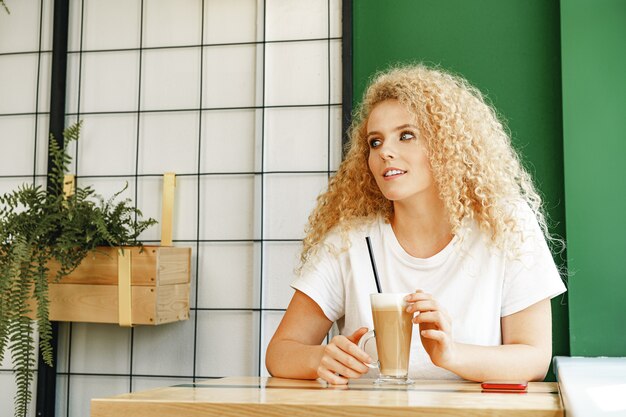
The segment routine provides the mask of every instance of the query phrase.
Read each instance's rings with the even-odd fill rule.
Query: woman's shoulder
[[[534,258],[538,257],[540,253],[550,253],[546,241],[551,237],[545,230],[546,221],[541,208],[537,207],[533,208],[530,203],[524,200],[514,201],[510,204],[511,216],[515,223],[510,233],[510,244],[507,248],[507,252],[513,259]]]
[[[531,207],[527,201],[523,199],[517,199],[507,202],[506,204],[511,211],[517,216],[524,219],[535,218],[535,214]]]
[[[376,231],[382,229],[381,225],[384,224],[384,220],[376,218],[364,218],[356,222],[354,221],[337,225],[330,229],[317,245],[311,250],[308,258],[302,266],[301,275],[313,268],[325,265],[341,263],[350,257],[351,250],[360,243],[364,241],[365,236],[378,236]]]
[[[345,223],[334,226],[327,234],[323,240],[322,246],[335,249],[349,248],[353,242],[362,240],[367,236],[377,236],[382,233],[382,228],[386,221],[380,216],[374,216],[370,217],[362,218],[352,220],[348,223]]]
[[[541,232],[540,229],[538,215],[540,208],[533,210],[528,202],[524,200],[515,200],[510,202],[508,208],[512,218],[515,220],[517,228],[519,231],[526,234],[532,232]]]
[[[528,202],[522,199],[515,199],[500,203],[500,213],[504,218],[509,227],[504,231],[505,235],[498,243],[494,241],[492,236],[489,231],[484,229],[475,219],[469,217],[464,219],[458,233],[460,239],[469,245],[486,245],[492,250],[499,250],[507,252],[513,249],[519,249],[524,242],[530,238],[532,242],[536,239],[543,240],[544,236],[539,221],[537,213],[533,209]]]

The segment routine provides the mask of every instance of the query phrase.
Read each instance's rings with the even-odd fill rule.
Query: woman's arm
[[[332,325],[316,302],[297,289],[284,316],[268,346],[266,354],[266,366],[270,374],[278,377],[302,379],[315,379],[320,377],[333,384],[346,384],[349,378],[357,378],[369,370],[362,362],[371,362],[369,356],[355,345],[361,336],[367,332],[366,328],[359,329],[350,337],[336,336],[326,345],[320,345]]]
[[[420,291],[410,295],[411,310],[421,312],[415,316],[414,322],[420,325],[420,337],[425,348],[434,364],[455,373],[463,378],[476,381],[497,380],[520,380],[531,381],[544,379],[550,364],[552,352],[551,317],[551,305],[549,299],[545,299],[521,311],[501,319],[502,346],[483,346],[464,344],[453,342],[451,338],[451,323],[449,317],[429,295]]]

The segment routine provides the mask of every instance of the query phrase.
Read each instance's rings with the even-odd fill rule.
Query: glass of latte
[[[379,369],[379,376],[375,383],[380,384],[410,384],[414,382],[408,378],[409,362],[413,324],[412,322],[413,314],[406,312],[407,303],[403,298],[408,294],[402,293],[376,293],[370,295],[374,329],[365,334],[359,342],[359,348],[364,349],[366,344],[374,337],[378,354],[378,363],[366,364],[370,367]]]

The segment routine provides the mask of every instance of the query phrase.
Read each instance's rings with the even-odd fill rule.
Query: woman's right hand
[[[325,347],[317,372],[319,377],[331,384],[338,385],[347,384],[350,378],[359,378],[370,369],[364,364],[373,362],[368,354],[357,346],[358,341],[368,330],[365,326],[357,330],[351,335],[346,337],[342,335],[333,337]]]

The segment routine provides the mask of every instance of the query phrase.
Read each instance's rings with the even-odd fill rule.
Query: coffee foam
[[[408,294],[406,293],[378,293],[376,294],[371,294],[370,297],[371,304],[373,308],[401,308],[406,307],[407,303],[404,299]]]

